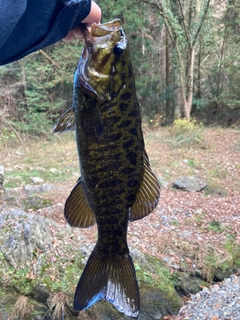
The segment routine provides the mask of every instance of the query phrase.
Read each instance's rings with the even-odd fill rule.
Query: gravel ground
[[[178,319],[191,320],[240,320],[240,276],[232,275],[221,283],[215,284],[209,288],[205,288],[201,291],[195,295],[192,295],[190,300],[183,306],[178,315]]]

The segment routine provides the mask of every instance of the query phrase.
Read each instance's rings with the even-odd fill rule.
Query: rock
[[[215,194],[220,196],[223,197],[227,196],[228,194],[227,190],[223,187],[218,185],[211,185],[213,184],[209,185],[208,184],[207,191],[210,194]]]
[[[42,178],[38,177],[34,177],[31,179],[33,184],[42,184],[44,181]]]
[[[33,185],[25,185],[24,187],[24,191],[27,195],[32,194],[39,194],[41,191],[41,186]]]
[[[16,150],[15,155],[18,155],[21,156],[25,154],[19,151],[17,151]]]
[[[33,255],[36,250],[46,250],[50,248],[53,240],[48,225],[43,217],[38,217],[31,215],[29,215],[24,212],[20,210],[13,210],[1,213],[1,218],[0,223],[2,231],[3,230],[0,236],[0,247],[5,259],[9,265],[17,269],[22,267],[24,265],[29,265],[33,259],[34,255]]]
[[[23,211],[17,210],[11,210],[0,213],[0,250],[3,254],[0,257],[0,267],[3,273],[8,277],[10,285],[23,294],[31,297],[39,303],[46,305],[49,295],[56,293],[55,290],[64,290],[64,292],[69,298],[70,304],[72,302],[75,286],[83,269],[87,259],[95,244],[88,242],[79,229],[73,229],[69,226],[57,223],[47,218],[33,214],[28,214]],[[182,305],[181,300],[175,289],[174,283],[170,279],[169,268],[160,260],[152,256],[144,254],[138,250],[129,248],[136,266],[136,271],[140,289],[141,301],[140,320],[157,320],[168,314],[177,314]],[[96,319],[112,320],[129,319],[119,312],[108,302],[104,301],[99,301],[91,308],[86,311],[89,318]],[[79,317],[84,318],[84,310]],[[1,295],[0,297],[0,316],[1,314]],[[33,303],[34,307],[34,313],[38,311]],[[14,303],[10,298],[11,304],[11,309]],[[69,320],[74,318],[69,314]],[[12,270],[10,274],[8,270]]]
[[[207,187],[208,185],[207,183],[200,178],[195,176],[189,176],[185,177],[182,177],[176,180],[172,185],[175,188],[180,189],[185,191],[194,192],[200,191]]]
[[[167,188],[167,187],[169,184],[164,178],[160,177],[159,176],[158,180],[160,184],[161,187],[166,188]]]
[[[175,295],[174,290],[171,293],[171,290],[161,291],[157,289],[151,288],[147,288],[149,289],[144,290],[140,293],[141,297],[141,308],[139,318],[139,320],[157,320],[162,318],[163,316],[176,314],[178,312],[182,305],[180,298]]]
[[[54,185],[52,184],[44,183],[41,187],[41,191],[44,192],[49,192],[55,189],[56,189]]]
[[[162,257],[162,260],[169,266],[171,266],[174,260],[172,257],[169,257],[166,256]]]
[[[195,294],[201,290],[203,288],[201,287],[206,287],[208,284],[200,278],[195,276],[193,276],[186,274],[180,274],[179,272],[178,284],[177,282],[176,289],[179,293],[184,295]]]
[[[28,195],[33,194],[37,194],[51,191],[55,189],[55,186],[53,184],[49,184],[45,183],[41,185],[25,185],[24,188],[24,192]]]
[[[201,300],[201,296],[198,292],[195,297],[196,297],[196,300],[200,301]]]
[[[46,302],[50,295],[50,292],[44,287],[46,286],[41,285],[37,285],[33,287],[33,291],[31,295],[34,299],[35,300],[44,304]]]
[[[22,202],[23,208],[26,211],[30,209],[36,211],[43,208],[52,206],[53,204],[53,200],[46,199],[35,195],[30,195],[25,198],[24,198]]]

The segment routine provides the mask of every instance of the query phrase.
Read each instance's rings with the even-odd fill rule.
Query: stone
[[[52,184],[44,183],[41,185],[25,185],[23,189],[24,189],[24,191],[27,195],[34,194],[44,193],[49,192],[55,189],[55,186]]]
[[[40,193],[42,189],[41,190],[41,186],[37,185],[25,185],[23,189],[24,189],[24,192],[28,195],[32,194],[36,194]]]
[[[38,177],[34,177],[31,179],[33,184],[42,184],[44,181],[42,178]]]
[[[210,290],[206,287],[205,286],[202,290],[202,292],[207,293],[209,296],[211,294]]]
[[[207,187],[207,191],[211,194],[215,194],[220,196],[223,197],[227,196],[228,194],[227,190],[223,187],[219,185],[211,185]]]
[[[191,294],[195,294],[200,291],[203,286],[208,285],[206,282],[201,279],[201,278],[186,274],[187,273],[182,273],[184,274],[179,274],[179,277],[178,282],[176,286],[177,291],[182,294],[187,295]]]
[[[26,211],[30,209],[36,211],[43,208],[52,206],[53,204],[53,200],[43,198],[36,195],[30,195],[26,197],[22,200],[23,209],[26,210]]]
[[[52,184],[44,183],[41,187],[41,191],[44,192],[49,192],[55,189],[56,189],[54,185]]]
[[[50,219],[34,214],[30,214],[20,210],[9,210],[0,213],[0,252],[2,252],[1,267],[4,265],[3,273],[7,273],[10,267],[14,268],[14,272],[24,269],[34,274],[36,278],[26,280],[30,287],[27,296],[46,306],[49,295],[53,293],[51,285],[56,282],[50,278],[47,269],[49,265],[59,264],[62,260],[64,265],[70,259],[71,263],[79,267],[79,277],[80,271],[83,267],[79,262],[79,258],[83,261],[84,265],[95,244],[87,241],[79,228],[74,230],[68,225],[64,226]],[[139,320],[159,319],[168,314],[176,314],[182,306],[181,300],[175,289],[174,283],[172,283],[166,275],[168,268],[157,258],[145,254],[134,248],[130,248],[131,254],[138,267],[137,273],[140,287],[141,301],[141,308]],[[119,313],[109,302],[102,301],[95,304],[94,308],[88,309],[89,317],[96,320],[106,319],[107,320],[128,319],[124,315]],[[15,278],[14,287],[21,293],[22,287],[21,277]],[[57,277],[63,272],[64,268],[60,270],[57,268],[55,270]],[[71,277],[67,279],[74,279],[70,269],[65,275]],[[73,289],[66,289],[66,294],[73,296],[73,291],[67,292]],[[160,276],[158,280],[151,277],[151,273]],[[13,302],[17,300],[8,298],[11,309]],[[59,250],[65,254],[58,257]],[[37,312],[36,305],[34,302],[34,312]],[[77,319],[69,315],[69,320]],[[51,275],[54,276],[54,268],[52,268]],[[1,314],[2,310],[0,310],[0,319],[4,319]],[[43,314],[48,313],[45,309]],[[46,317],[46,320],[53,319]],[[2,259],[6,262],[2,264]],[[43,316],[37,319],[42,319]]]
[[[19,151],[17,151],[16,150],[15,155],[21,156],[25,154]]]
[[[27,214],[23,211],[19,210],[13,210],[1,213],[1,228],[5,230],[1,233],[0,242],[0,250],[3,254],[5,259],[9,265],[17,269],[22,266],[30,264],[34,257],[34,252],[37,250],[46,250],[50,248],[53,240],[48,225],[43,217],[38,217],[31,215]],[[14,221],[14,223],[9,224],[8,221]]]
[[[164,178],[160,177],[159,176],[158,180],[160,184],[161,187],[163,188],[167,188],[167,187],[169,184]]]
[[[166,256],[162,257],[162,259],[167,265],[171,266],[174,260],[172,257],[169,257]]]
[[[205,182],[205,181],[200,178],[196,176],[185,176],[187,177],[182,177],[178,179],[172,184],[173,188],[184,190],[184,191],[195,192],[201,191],[209,185]]]
[[[220,287],[216,284],[213,285],[213,287],[212,285],[210,289],[212,293],[217,293],[219,291]]]

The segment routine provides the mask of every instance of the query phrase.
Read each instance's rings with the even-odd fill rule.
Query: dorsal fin
[[[132,221],[140,219],[146,216],[153,211],[157,204],[159,200],[160,194],[160,185],[157,178],[151,170],[149,160],[146,151],[144,150],[143,162],[144,166],[144,170],[143,179],[141,183],[140,187],[136,195],[135,202],[131,208],[129,216],[129,220]]]
[[[81,178],[80,178],[77,184],[72,191],[67,200],[65,204],[64,213],[64,215],[69,224],[73,227],[86,228],[91,226],[95,224],[95,222],[96,222],[94,213],[91,207],[90,206],[84,191],[82,182]]]

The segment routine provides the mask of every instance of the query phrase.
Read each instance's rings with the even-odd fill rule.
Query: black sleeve
[[[91,0],[7,0],[0,0],[0,66],[19,59],[30,53],[38,50],[55,43],[65,37],[70,30],[78,26],[85,17],[89,14],[91,6]]]

